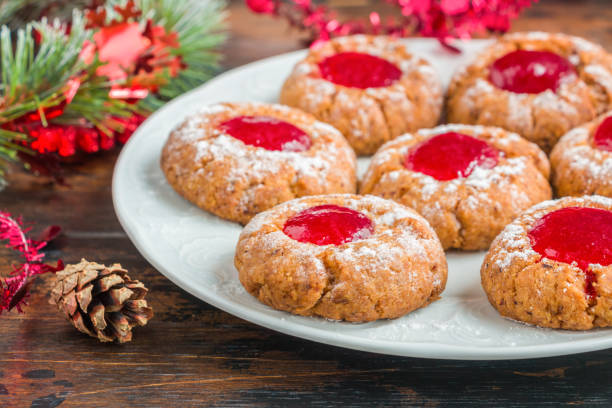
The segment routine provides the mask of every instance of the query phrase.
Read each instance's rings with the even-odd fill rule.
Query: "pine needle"
[[[139,104],[144,108],[151,111],[156,110],[168,101],[181,94],[200,85],[218,73],[219,69],[220,54],[216,53],[216,48],[226,39],[224,32],[226,14],[224,10],[225,2],[221,0],[140,0],[135,3],[143,10],[143,15],[151,17],[158,24],[162,25],[167,32],[177,32],[179,39],[179,48],[173,50],[173,54],[181,57],[187,68],[183,70],[175,77],[168,77],[168,83],[160,88],[157,95],[150,95]]]
[[[56,19],[50,22],[45,18],[37,22],[29,23],[24,27],[12,32],[7,25],[0,27],[0,76],[2,80],[0,87],[0,126],[13,121],[31,112],[39,112],[43,126],[47,126],[47,119],[44,114],[45,110],[59,105],[67,99],[65,94],[71,79],[80,78],[83,84],[78,90],[71,104],[67,105],[62,120],[84,119],[93,123],[100,122],[100,118],[107,111],[122,117],[128,115],[132,109],[123,102],[111,100],[108,95],[109,84],[106,79],[95,75],[95,71],[99,63],[86,64],[80,57],[85,41],[91,38],[91,32],[85,29],[85,23],[82,12],[73,11],[69,33],[67,34],[67,26]],[[16,152],[22,148],[11,141],[27,139],[27,135],[3,129],[0,133],[0,169],[16,158]],[[40,43],[36,44],[34,37],[35,30],[40,37]]]

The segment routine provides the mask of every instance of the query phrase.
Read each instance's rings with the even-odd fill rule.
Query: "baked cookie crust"
[[[593,121],[572,130],[562,137],[553,150],[550,157],[552,169],[552,182],[557,196],[570,196],[597,195],[612,197],[612,152],[597,148],[593,142],[593,137],[596,130],[605,119],[612,116],[612,110]]]
[[[375,154],[361,184],[360,193],[371,194],[393,200],[414,209],[429,222],[438,235],[445,249],[454,248],[469,250],[487,249],[499,232],[520,213],[534,204],[551,198],[551,189],[548,181],[550,166],[545,154],[535,145],[515,134],[500,128],[451,124],[404,135],[387,143]],[[428,175],[407,169],[404,165],[404,159],[413,147],[430,138],[448,132],[455,132],[471,136],[484,141],[501,153],[498,164],[491,169],[477,168],[467,177],[461,177],[446,181],[440,181]]]
[[[443,250],[434,232],[423,218],[412,210],[391,201],[372,196],[340,195],[329,195],[296,199],[279,205],[256,216],[245,228],[239,238],[234,261],[242,284],[249,293],[265,304],[277,309],[304,316],[318,316],[330,319],[363,322],[386,318],[396,318],[437,300],[444,289],[447,277],[447,265]],[[283,231],[283,226],[289,218],[305,209],[324,204],[343,206],[362,213],[374,222],[374,231],[371,237],[338,245],[318,245],[292,240]]]
[[[612,199],[599,196],[586,196],[580,198],[566,197],[559,200],[543,202],[529,209],[507,226],[495,240],[486,256],[481,269],[481,277],[482,285],[491,304],[502,316],[527,323],[545,327],[575,330],[586,330],[598,327],[607,327],[612,325],[612,266],[591,265],[590,269],[594,275],[594,286],[598,294],[591,303],[585,294],[586,275],[577,265],[552,260],[542,256],[533,250],[528,234],[538,220],[549,212],[568,207],[589,207],[612,211]]]
[[[354,193],[356,188],[356,156],[340,132],[329,125],[318,121],[311,115],[286,106],[260,103],[221,103],[203,108],[172,131],[162,151],[161,166],[169,183],[179,194],[199,207],[225,219],[245,224],[256,214],[283,202],[302,196],[335,193]],[[308,150],[300,152],[274,151],[246,144],[221,130],[218,125],[229,119],[245,115],[262,115],[282,120],[299,128],[310,136],[311,144]]]
[[[459,70],[454,76],[449,87],[447,97],[448,122],[498,126],[517,133],[540,146],[548,154],[560,137],[573,128],[591,120],[606,111],[612,108],[612,56],[601,47],[582,38],[561,34],[552,34],[540,32],[512,33],[503,36],[486,50],[470,65]],[[537,94],[515,93],[497,88],[488,79],[490,65],[499,58],[515,50],[547,51],[555,53],[567,59],[576,69],[577,75],[575,80],[564,81],[556,91],[548,90]]]
[[[409,131],[435,126],[440,118],[443,101],[443,89],[435,69],[427,61],[411,54],[402,43],[390,37],[380,36],[356,35],[333,39],[316,48],[310,50],[308,56],[297,64],[283,86],[280,97],[281,103],[299,108],[314,115],[320,120],[331,124],[342,132],[358,155],[369,155],[374,153],[383,143]],[[322,78],[318,64],[326,58],[341,52],[357,52],[369,54],[382,58],[396,65],[402,72],[401,77],[390,86],[362,89],[339,85]]]

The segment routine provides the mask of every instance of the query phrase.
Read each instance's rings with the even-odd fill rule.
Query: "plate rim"
[[[507,360],[552,357],[600,350],[612,347],[612,334],[608,337],[579,339],[549,344],[522,346],[507,346],[492,348],[482,348],[457,345],[423,342],[400,342],[367,338],[359,338],[337,332],[331,332],[321,328],[294,323],[291,329],[283,328],[284,320],[256,312],[251,313],[249,309],[228,301],[212,292],[202,291],[163,266],[146,249],[138,227],[129,217],[121,202],[119,190],[122,182],[120,175],[129,168],[128,161],[131,150],[135,148],[137,140],[146,137],[143,130],[146,124],[155,120],[156,116],[178,104],[192,94],[209,87],[241,71],[251,69],[259,65],[263,65],[279,58],[291,58],[306,53],[308,49],[302,49],[272,56],[230,69],[199,86],[171,100],[147,118],[123,147],[116,161],[113,173],[111,190],[113,206],[117,219],[131,242],[142,256],[159,272],[180,288],[202,301],[249,322],[287,335],[333,346],[380,354],[417,358],[463,360]],[[436,41],[435,39],[413,38],[405,41]],[[469,41],[490,41],[486,39]]]

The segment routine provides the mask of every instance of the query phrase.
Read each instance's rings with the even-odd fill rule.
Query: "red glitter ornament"
[[[142,115],[136,114],[126,118],[113,118],[118,122],[122,124],[123,128],[121,131],[116,132],[116,140],[121,144],[125,144],[136,130],[144,121],[146,117]]]
[[[93,127],[65,125],[50,125],[45,127],[40,123],[32,123],[18,126],[17,129],[28,134],[31,140],[30,147],[39,154],[57,153],[60,157],[70,157],[81,151],[88,153],[95,153],[101,150],[110,150],[119,143],[124,145],[133,133],[146,118],[144,115],[135,114],[128,117],[118,117],[110,118],[118,125],[118,130],[111,134],[104,133]]]
[[[57,152],[60,156],[67,157],[76,154],[76,128],[73,126],[53,125],[45,127],[41,124],[37,124],[29,127],[28,133],[32,140],[30,147],[38,152],[42,154]]]
[[[100,149],[104,150],[108,150],[112,149],[115,145],[115,139],[114,134],[110,135],[103,132],[99,132],[99,145]]]
[[[126,78],[128,74],[127,70],[133,67],[136,62],[144,52],[151,44],[150,40],[144,36],[138,23],[122,23],[120,24],[104,27],[94,34],[93,38],[96,45],[100,61],[107,63],[96,70],[98,75],[106,76],[112,80],[117,80]]]
[[[470,6],[470,0],[440,0],[440,7],[443,11],[449,15],[455,15],[463,13],[469,10]]]
[[[399,9],[399,13],[383,20],[377,12],[370,12],[367,19],[341,21],[337,19],[335,12],[319,4],[314,4],[309,0],[290,0],[285,2],[278,0],[245,0],[247,6],[253,11],[260,14],[267,14],[284,18],[293,26],[310,33],[312,46],[333,37],[360,33],[381,34],[404,37],[416,34],[437,38],[450,50],[459,51],[448,43],[449,39],[457,37],[465,38],[474,33],[487,31],[504,32],[510,28],[510,21],[518,16],[521,11],[537,0],[506,0],[484,1],[454,0],[388,0],[386,1]]]
[[[4,311],[9,311],[14,308],[21,312],[28,295],[28,288],[33,278],[37,275],[50,272],[54,272],[63,269],[63,262],[59,260],[56,267],[42,263],[45,254],[39,251],[48,244],[48,240],[35,241],[27,237],[28,228],[24,228],[22,220],[18,218],[14,218],[7,212],[0,211],[0,240],[6,242],[5,246],[21,255],[22,263],[14,266],[10,276],[0,280],[0,314]],[[59,234],[59,227],[53,226],[41,237],[51,239]]]
[[[99,132],[95,129],[82,127],[77,129],[77,144],[80,149],[87,153],[93,153],[98,152],[100,148],[99,143]]]
[[[274,0],[246,0],[247,6],[253,11],[257,13],[270,13],[274,11],[276,7]]]
[[[120,85],[115,84],[110,91],[110,97],[116,99],[123,99],[133,102],[146,97],[152,92],[156,92],[161,86],[167,83],[167,78],[163,74],[167,73],[171,78],[176,77],[185,66],[180,57],[173,54],[171,50],[180,48],[177,32],[167,32],[163,26],[155,24],[149,19],[143,29],[138,22],[112,22],[108,25],[102,25],[94,35],[94,50],[85,52],[90,47],[85,47],[82,53],[90,58],[97,52],[101,62],[106,62],[97,71],[98,75],[106,76],[114,82],[125,81]]]

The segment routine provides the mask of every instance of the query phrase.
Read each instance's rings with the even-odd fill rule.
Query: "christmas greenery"
[[[81,13],[74,11],[70,33],[66,35],[66,26],[57,20],[50,24],[44,17],[40,22],[30,23],[13,33],[6,25],[0,29],[0,67],[2,82],[0,89],[0,159],[4,162],[16,160],[18,152],[27,152],[28,133],[19,127],[8,125],[30,114],[38,116],[42,125],[46,127],[49,123],[45,112],[64,103],[69,95],[69,85],[80,78],[86,80],[93,76],[94,63],[88,67],[79,57],[85,41],[89,35]],[[73,115],[79,115],[96,123],[98,114],[94,108],[79,109],[83,104],[82,98],[89,95],[74,95]],[[109,109],[120,110],[117,102],[108,101],[107,91],[102,102],[92,101],[94,106],[109,103]],[[95,84],[103,88],[99,80],[93,80],[91,87]],[[35,38],[39,38],[38,45]]]
[[[168,57],[177,57],[183,65],[177,75],[173,77],[172,73],[167,71],[157,73],[156,82],[163,84],[156,93],[148,95],[140,104],[149,110],[155,110],[171,99],[193,88],[209,79],[217,73],[220,56],[216,49],[225,39],[225,35],[222,30],[225,16],[223,9],[224,3],[220,1],[194,0],[141,0],[132,2],[128,1],[110,0],[105,3],[104,10],[104,23],[123,22],[134,20],[144,27],[148,21],[153,21],[167,33],[175,34],[179,47],[170,48]]]
[[[141,8],[145,16],[149,15],[163,26],[167,32],[177,33],[180,46],[171,51],[173,55],[180,57],[184,65],[177,77],[167,81],[165,85],[160,88],[158,93],[151,95],[142,101],[144,107],[153,110],[159,108],[162,104],[208,80],[218,72],[220,55],[216,50],[217,46],[226,38],[220,29],[225,15],[222,9],[223,3],[216,1],[190,0],[186,1],[166,0],[141,0]]]
[[[220,55],[215,51],[224,39],[224,4],[222,0],[92,0],[88,1],[42,0],[0,0],[0,73],[2,80],[0,96],[0,182],[7,162],[20,159],[34,170],[45,170],[53,160],[80,152],[92,153],[125,142],[146,116],[169,100],[208,80],[217,72]],[[66,10],[75,5],[82,8],[67,15]],[[38,21],[22,23],[30,18]]]

